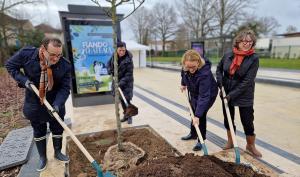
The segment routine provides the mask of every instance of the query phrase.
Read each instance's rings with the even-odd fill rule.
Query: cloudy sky
[[[299,32],[300,30],[300,0],[257,0],[255,7],[250,12],[251,14],[255,14],[260,17],[265,16],[272,16],[278,21],[281,26],[277,29],[277,33],[285,33],[287,26],[292,25],[296,27]],[[67,5],[69,4],[92,5],[96,5],[89,0],[45,0],[48,4],[48,8],[46,8],[46,5],[37,5],[34,7],[35,11],[32,11],[32,7],[27,6],[23,7],[20,7],[30,18],[35,26],[42,22],[47,22],[55,27],[60,27],[60,22],[59,18],[58,11],[67,11]],[[164,1],[170,3],[175,2],[172,0],[146,0],[143,6],[150,8],[157,2],[162,2]],[[126,15],[130,10],[130,5],[120,6],[118,12]],[[121,27],[123,30],[128,27],[125,20]],[[126,35],[128,39],[134,36]],[[127,31],[126,34],[128,34],[132,31]],[[99,2],[105,2],[104,0]]]

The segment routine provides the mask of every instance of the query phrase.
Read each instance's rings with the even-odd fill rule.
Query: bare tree
[[[242,19],[245,18],[245,10],[251,8],[251,6],[256,2],[253,0],[217,0],[217,3],[215,3],[213,8],[216,15],[215,17],[215,21],[218,33],[218,35],[220,38],[220,45],[221,43],[220,50],[220,54],[223,54],[225,51],[225,47],[224,42],[225,44],[226,35],[229,35],[233,28],[237,26]]]
[[[150,13],[148,9],[144,7],[140,7],[132,16],[131,15],[128,19],[131,26],[132,31],[133,31],[138,42],[143,44],[147,45],[149,41],[148,41],[150,36],[150,32],[152,28],[153,19],[151,17]]]
[[[135,12],[144,2],[146,0],[90,0],[97,5],[105,12],[107,16],[111,18],[112,22],[113,32],[113,37],[114,49],[118,48],[116,47],[117,39],[117,24],[118,20],[119,22],[125,19]],[[118,59],[116,51],[115,49],[114,55],[114,74],[113,78],[114,82],[115,102],[115,110],[117,125],[117,130],[118,136],[117,140],[118,144],[118,148],[119,150],[123,150],[121,133],[121,125],[119,111],[119,98],[120,94],[118,90],[119,85],[118,80],[118,63],[117,59]],[[133,7],[130,13],[123,18],[122,19],[118,19],[116,12],[117,11],[117,7],[125,4],[129,4]],[[107,2],[111,5],[110,6],[105,8],[101,5],[101,1],[103,2]]]
[[[29,4],[40,3],[43,1],[41,0],[0,0],[0,22],[1,20],[0,27],[0,49],[1,47],[0,56],[0,65],[3,65],[4,63],[4,58],[7,57],[8,53],[8,40],[13,37],[15,37],[16,36],[12,33],[14,26],[14,24],[12,24],[11,19],[8,15],[16,11],[15,7],[22,5]]]
[[[280,27],[280,25],[277,20],[273,17],[260,17],[258,21],[261,25],[261,30],[262,34],[267,35],[273,32],[275,32],[278,27]]]
[[[176,49],[179,50],[183,50],[189,48],[190,40],[189,31],[188,27],[184,24],[179,24],[178,27],[177,32],[176,30],[175,35]]]
[[[173,6],[170,5],[166,3],[158,3],[154,5],[152,12],[153,19],[155,19],[154,27],[154,31],[158,36],[162,42],[162,47],[163,53],[164,55],[165,50],[165,46],[167,41],[170,37],[174,36],[175,32],[177,28],[177,14],[176,14],[174,9]]]
[[[178,6],[183,7],[181,8],[180,9],[180,13],[183,20],[185,24],[191,31],[195,40],[200,40],[200,38],[205,37],[211,30],[209,23],[213,18],[214,17],[214,13],[212,13],[214,5],[217,1],[215,0],[178,0],[177,2]]]
[[[286,28],[286,32],[289,33],[297,32],[297,27],[293,26],[294,25],[290,25]]]

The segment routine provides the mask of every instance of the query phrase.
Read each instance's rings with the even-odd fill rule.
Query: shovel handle
[[[83,146],[81,143],[74,134],[66,125],[61,119],[57,112],[55,112],[53,108],[45,98],[43,98],[43,102],[47,109],[51,111],[54,117],[64,129],[69,135],[71,138],[83,153],[92,164],[95,160],[93,158]],[[30,85],[31,87],[36,94],[38,96],[39,96],[39,92],[35,85],[31,84]]]
[[[238,147],[235,134],[234,129],[232,123],[231,115],[229,114],[228,113],[228,109],[227,111],[226,105],[228,105],[228,102],[225,98],[224,100],[226,101],[225,110],[227,116],[228,114],[227,119],[229,125],[231,136],[233,141],[234,147]],[[221,91],[224,97],[224,88],[222,87]]]
[[[189,105],[189,110],[192,117],[194,118],[196,116],[194,114],[188,98],[188,94],[186,90],[184,90],[185,94],[184,92],[186,99],[188,107]],[[195,128],[199,139],[201,144],[204,144],[204,141],[202,137],[198,126],[196,125],[194,125]]]
[[[126,106],[127,107],[128,107],[128,103],[120,87],[118,87],[119,92]]]

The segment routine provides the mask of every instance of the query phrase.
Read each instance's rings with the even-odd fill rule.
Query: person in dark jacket
[[[194,50],[189,50],[184,53],[182,60],[183,69],[181,73],[181,91],[188,90],[190,103],[193,110],[195,116],[192,120],[190,127],[190,132],[188,135],[181,138],[183,140],[197,139],[197,134],[194,125],[199,126],[200,131],[202,136],[205,141],[206,137],[206,121],[207,123],[206,117],[208,111],[214,103],[218,92],[217,84],[215,79],[211,71],[211,64],[209,60],[202,58],[198,52]],[[202,149],[199,139],[193,150],[198,151]]]
[[[126,48],[126,43],[124,42],[117,42],[117,46],[118,66],[118,76],[119,86],[123,92],[123,93],[128,104],[130,104],[130,102],[133,96],[133,85],[134,81],[133,74],[133,70],[134,66],[133,65],[132,55]],[[132,117],[125,116],[126,105],[120,95],[121,104],[124,112],[124,115],[120,122],[124,122],[126,121],[130,124],[132,121]],[[108,73],[112,75],[113,77],[114,73],[114,62],[113,55],[107,64],[108,68]],[[114,89],[112,89],[113,93],[114,95]],[[112,84],[112,88],[113,86],[115,84]]]
[[[233,51],[226,53],[218,64],[216,73],[217,77],[217,82],[220,89],[223,85],[226,95],[224,98],[228,100],[230,113],[233,122],[234,130],[236,130],[234,123],[235,106],[239,107],[240,116],[241,120],[246,136],[247,143],[246,150],[250,151],[254,156],[258,157],[262,157],[262,154],[257,150],[255,146],[254,119],[254,111],[253,107],[254,97],[255,83],[255,79],[259,65],[259,59],[258,55],[254,52],[254,47],[256,43],[256,38],[252,30],[246,30],[239,33],[235,38],[233,42]],[[233,143],[232,141],[228,123],[224,115],[224,123],[227,130],[228,141],[224,148],[225,149],[233,148]]]
[[[43,104],[42,99],[46,98],[48,102],[52,105],[54,109],[63,120],[65,113],[65,104],[70,92],[71,70],[71,66],[69,61],[62,57],[62,44],[60,40],[56,38],[46,38],[41,43],[40,48],[28,47],[23,48],[11,57],[8,60],[5,65],[9,73],[17,82],[20,87],[26,88],[25,93],[25,98],[23,110],[24,116],[29,119],[33,128],[34,138],[40,158],[39,165],[37,169],[39,171],[43,171],[47,166],[46,143],[47,123],[48,121],[52,135],[53,145],[55,153],[54,157],[59,160],[67,163],[70,159],[65,155],[61,153],[62,143],[62,135],[64,130]],[[39,95],[38,97],[31,87],[33,84],[39,89]]]

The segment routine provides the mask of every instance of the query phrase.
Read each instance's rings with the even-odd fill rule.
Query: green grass
[[[278,59],[264,58],[260,58],[260,67],[267,68],[278,68],[289,69],[293,69],[300,70],[300,59]],[[152,61],[159,62],[181,62],[181,57],[152,57]],[[218,63],[220,59],[218,58],[209,58],[210,60],[213,64],[217,64]],[[147,61],[150,61],[150,59],[148,56]]]

